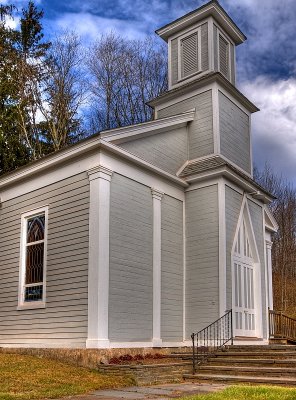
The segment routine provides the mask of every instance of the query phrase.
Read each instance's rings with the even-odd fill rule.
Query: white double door
[[[238,259],[234,260],[234,286],[235,284],[234,293],[234,320],[235,336],[256,336],[256,329],[254,285],[254,269],[253,265],[245,263]]]
[[[248,336],[246,337],[256,336],[256,325],[255,282],[255,264],[253,259],[251,246],[248,233],[247,232],[245,221],[244,220],[239,230],[233,256],[233,316],[234,332],[235,336]]]

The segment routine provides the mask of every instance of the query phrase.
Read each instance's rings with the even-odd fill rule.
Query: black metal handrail
[[[280,311],[269,310],[269,339],[284,339],[289,341],[296,342],[296,319],[292,318]]]
[[[196,370],[196,366],[207,361],[208,358],[224,346],[229,342],[233,343],[233,331],[232,310],[229,310],[221,317],[200,331],[196,333],[192,333],[191,337],[192,341],[193,357],[193,374]]]

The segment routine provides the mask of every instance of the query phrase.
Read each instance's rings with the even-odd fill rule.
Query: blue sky
[[[266,161],[273,165],[275,170],[296,183],[296,24],[296,0],[220,0],[221,4],[247,36],[248,40],[237,48],[237,87],[262,110],[253,116],[252,122],[254,162],[261,167]],[[76,31],[86,43],[94,39],[99,35],[112,30],[131,38],[140,38],[153,34],[156,29],[205,3],[200,0],[73,0],[66,1],[56,0],[39,0],[35,2],[45,11],[44,24],[46,35],[52,35],[66,29]],[[14,3],[21,7],[27,1],[17,0]],[[10,3],[9,0],[0,1],[0,3]]]

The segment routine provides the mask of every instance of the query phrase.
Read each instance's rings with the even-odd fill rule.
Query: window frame
[[[180,82],[188,79],[202,72],[201,63],[201,25],[196,28],[189,31],[178,37],[178,82]],[[189,75],[185,76],[182,76],[182,65],[183,67],[182,48],[181,43],[185,38],[194,34],[197,33],[198,51],[198,70]]]
[[[48,205],[40,208],[29,211],[21,214],[21,230],[20,253],[19,282],[18,299],[18,310],[24,309],[28,309],[45,308],[46,300],[46,283],[47,261],[47,253],[48,231]],[[27,236],[27,228],[29,219],[39,215],[45,215],[45,222],[44,237],[43,241],[44,245],[43,275],[42,286],[43,284],[42,300],[30,301],[25,301],[24,297],[25,293],[26,262]]]

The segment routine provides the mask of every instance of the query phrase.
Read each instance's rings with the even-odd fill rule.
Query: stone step
[[[202,374],[212,374],[214,375],[223,373],[223,375],[233,375],[250,376],[254,376],[254,374],[257,376],[270,376],[281,377],[285,376],[289,377],[292,376],[296,377],[296,368],[278,367],[267,367],[233,366],[222,366],[204,365],[199,367],[197,371],[197,375]]]
[[[165,363],[161,364],[161,359],[158,364],[150,364],[142,365],[144,364],[114,365],[101,365],[97,368],[100,373],[109,375],[114,376],[125,376],[132,377],[134,381],[137,385],[148,385],[162,383],[177,382],[181,382],[183,379],[183,375],[187,374],[192,372],[192,362],[179,362]]]
[[[221,366],[226,365],[226,366],[230,364],[232,365],[236,365],[257,366],[271,366],[288,367],[292,367],[296,368],[296,358],[294,359],[280,359],[268,358],[270,359],[263,358],[265,359],[259,358],[237,358],[233,359],[229,358],[210,358],[207,364],[208,365],[217,365]]]
[[[255,351],[282,351],[286,350],[291,351],[296,351],[296,346],[294,345],[293,345],[274,344],[270,345],[233,345],[225,346],[225,349],[232,349],[236,351],[244,351],[248,350]]]
[[[191,374],[187,374],[183,375],[184,379],[201,382],[209,381],[213,382],[217,382],[244,383],[244,382],[258,384],[279,385],[294,386],[296,385],[296,381],[295,377],[272,377],[254,376],[232,375],[214,374],[216,375],[196,373],[195,375]]]
[[[248,351],[244,352],[242,351],[238,352],[232,351],[219,351],[212,356],[210,357],[221,358],[240,358],[244,357],[249,358],[272,358],[276,359],[291,358],[296,358],[296,354],[293,350],[292,352],[288,351],[280,352],[282,351],[274,352],[270,351],[260,352],[256,352]]]

